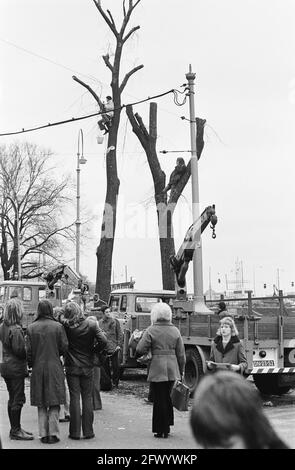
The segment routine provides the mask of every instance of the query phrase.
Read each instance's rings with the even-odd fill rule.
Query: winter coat
[[[66,373],[71,375],[81,375],[81,373],[89,372],[89,370],[94,368],[94,348],[99,351],[104,350],[107,344],[107,339],[105,334],[99,327],[97,321],[89,321],[84,318],[78,322],[72,324],[66,320],[63,322],[68,340],[69,344],[68,350],[65,356],[65,363]]]
[[[2,353],[3,359],[0,368],[1,374],[3,378],[15,378],[24,377],[28,375],[27,367],[25,343],[25,339],[23,331],[21,325],[17,325],[7,326],[4,321],[0,327],[0,339],[2,343]]]
[[[242,344],[237,336],[232,336],[224,349],[223,347],[222,340],[222,336],[218,335],[215,338],[211,346],[210,361],[213,361],[217,363],[228,363],[238,365],[240,366],[240,372],[243,373],[247,368],[247,360],[245,354],[244,349]]]
[[[168,321],[158,321],[146,329],[136,348],[136,355],[140,356],[147,353],[150,350],[152,354],[147,380],[151,382],[157,382],[174,381],[180,378],[184,371],[185,363],[185,351],[182,338],[178,329],[178,328]]]
[[[121,329],[120,322],[115,318],[110,317],[108,318],[103,318],[99,320],[99,327],[103,330],[106,335],[109,344],[109,348],[113,351],[110,352],[115,352],[117,346],[121,346],[123,341],[123,334]]]
[[[48,317],[42,317],[37,319],[27,327],[27,347],[28,363],[32,368],[31,384],[30,393],[32,406],[57,406],[66,402],[65,391],[65,377],[60,358],[60,356],[64,355],[68,347],[68,341],[63,326],[52,318]]]

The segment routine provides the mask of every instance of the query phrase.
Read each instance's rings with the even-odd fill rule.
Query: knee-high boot
[[[10,438],[14,440],[30,440],[34,439],[33,435],[21,429],[20,420],[22,407],[18,407],[16,408],[12,408],[10,409],[11,421],[11,427]]]

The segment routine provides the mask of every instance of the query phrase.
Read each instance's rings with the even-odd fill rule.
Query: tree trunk
[[[136,112],[135,116],[131,106],[127,106],[126,111],[134,133],[138,138],[146,153],[154,184],[154,196],[156,204],[160,250],[162,274],[162,285],[163,289],[174,290],[175,286],[174,275],[170,265],[170,256],[175,254],[172,220],[172,216],[175,208],[174,204],[167,206],[167,195],[162,191],[165,187],[166,175],[162,170],[158,159],[156,150],[157,134],[157,103],[150,103],[149,132],[147,130],[141,118]]]
[[[114,115],[114,120],[110,130],[108,141],[108,149],[113,146],[114,150],[107,151],[106,159],[107,173],[107,179],[108,183],[104,209],[100,243],[96,252],[97,262],[96,285],[96,292],[99,293],[101,299],[107,302],[110,292],[112,265],[112,257],[116,224],[117,204],[120,182],[117,173],[116,151],[118,127],[119,125],[119,115],[116,120]]]

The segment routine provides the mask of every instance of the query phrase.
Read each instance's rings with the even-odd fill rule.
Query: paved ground
[[[155,439],[151,431],[151,425],[152,405],[145,403],[144,397],[147,397],[148,389],[144,373],[137,376],[130,375],[122,380],[119,389],[108,392],[101,392],[103,409],[95,412],[94,426],[96,437],[92,440],[73,441],[68,438],[68,423],[60,423],[61,441],[57,444],[49,446],[40,443],[38,438],[37,409],[29,405],[29,380],[26,381],[26,390],[27,402],[23,409],[22,418],[22,424],[24,428],[34,433],[35,439],[29,442],[17,441],[11,441],[8,436],[9,430],[8,416],[6,411],[7,393],[4,381],[0,377],[0,433],[4,449],[97,449],[168,449],[172,450],[189,449],[194,449],[195,445],[189,426],[190,407],[188,412],[174,411],[175,423],[171,435],[168,439]],[[264,410],[279,435],[288,443],[291,448],[295,449],[295,390],[282,397],[269,397],[264,400]]]
[[[6,410],[7,394],[4,381],[0,378],[0,432],[4,449],[46,449],[50,448],[63,449],[188,449],[194,448],[194,441],[188,424],[189,412],[180,412],[175,409],[175,424],[168,439],[155,439],[151,431],[151,425],[152,405],[145,403],[142,396],[147,396],[148,387],[143,379],[133,383],[123,381],[118,391],[101,392],[103,406],[102,410],[95,411],[94,427],[96,436],[94,440],[87,440],[73,441],[68,438],[68,423],[60,423],[61,442],[50,446],[42,444],[38,438],[37,413],[36,407],[31,407],[29,399],[29,383],[26,381],[26,392],[27,402],[23,409],[22,416],[22,428],[33,432],[35,436],[34,441],[11,441],[8,436],[9,430],[9,424]],[[130,392],[130,388],[137,391],[136,396]]]

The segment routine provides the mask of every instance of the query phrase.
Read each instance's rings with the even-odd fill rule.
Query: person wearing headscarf
[[[0,327],[0,340],[2,343],[3,352],[2,350],[3,359],[0,366],[1,374],[5,382],[9,396],[7,408],[11,428],[10,431],[10,439],[17,440],[33,440],[33,434],[22,429],[20,424],[22,408],[26,400],[25,393],[25,378],[28,374],[27,365],[24,333],[22,329],[21,323],[23,315],[23,309],[20,301],[16,298],[12,298],[5,303],[3,318],[3,322]]]
[[[54,319],[53,308],[49,300],[45,299],[39,302],[37,309],[37,315],[35,321],[28,326],[27,333],[27,347],[28,363],[32,370],[30,396],[31,394],[31,405],[38,407],[38,421],[40,438],[42,443],[49,444],[53,444],[59,441],[59,419],[60,405],[66,402],[64,378],[64,373],[60,358],[66,353],[68,346],[68,341],[63,326]]]
[[[68,302],[64,308],[64,313],[60,315],[59,320],[64,326],[69,343],[69,347],[65,357],[65,366],[66,374],[70,395],[70,417],[69,438],[77,440],[81,439],[81,427],[84,439],[90,439],[95,437],[93,426],[93,402],[92,398],[93,388],[94,360],[94,350],[101,351],[107,346],[107,339],[105,335],[98,325],[98,321],[89,321],[84,315],[79,305],[74,302]],[[82,402],[82,414],[81,412],[80,398]]]

